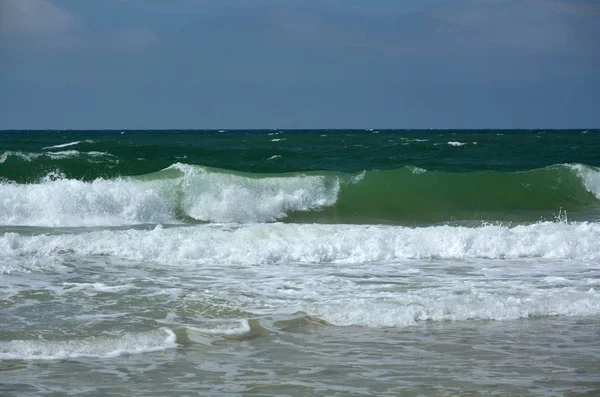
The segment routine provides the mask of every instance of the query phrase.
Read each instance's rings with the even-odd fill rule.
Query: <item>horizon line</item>
[[[218,132],[240,132],[244,131],[248,132],[271,131],[287,131],[291,132],[310,131],[362,131],[366,132],[389,131],[563,131],[567,130],[578,131],[600,131],[600,127],[593,127],[545,128],[541,127],[531,128],[431,128],[391,128],[387,127],[385,128],[152,128],[148,129],[142,128],[127,128],[123,129],[119,128],[68,128],[64,129],[60,128],[49,128],[45,129],[37,128],[30,129],[24,128],[16,128],[0,129],[0,132],[45,132],[94,131],[103,132],[148,131],[152,132],[169,131],[195,131]]]

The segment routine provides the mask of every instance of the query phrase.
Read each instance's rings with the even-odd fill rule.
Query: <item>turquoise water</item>
[[[2,395],[399,395],[548,395],[595,394],[600,388],[600,274],[600,130],[472,131],[433,130],[287,131],[0,131],[0,389]]]

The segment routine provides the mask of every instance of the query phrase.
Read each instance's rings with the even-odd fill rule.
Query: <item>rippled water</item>
[[[334,327],[322,325],[307,318],[286,324],[268,324],[268,330],[261,329],[237,338],[213,337],[188,331],[178,333],[179,347],[157,352],[100,359],[89,357],[44,361],[9,360],[0,362],[0,381],[4,396],[63,395],[119,395],[142,396],[221,395],[287,395],[296,396],[397,395],[420,396],[459,395],[550,395],[596,395],[600,384],[600,376],[597,369],[600,358],[599,323],[597,319],[573,317],[497,322],[473,322],[429,323],[405,329],[368,329],[360,327]]]

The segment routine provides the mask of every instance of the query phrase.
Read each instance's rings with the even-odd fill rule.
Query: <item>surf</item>
[[[600,223],[562,223],[544,222],[535,224],[511,227],[492,225],[477,227],[436,226],[415,228],[398,226],[370,225],[310,225],[288,224],[218,225],[211,224],[185,227],[156,227],[151,230],[106,230],[72,233],[26,235],[9,231],[0,237],[0,274],[61,272],[70,261],[86,257],[107,257],[127,261],[198,266],[228,265],[236,264],[245,266],[296,263],[329,263],[352,264],[412,260],[526,259],[596,261],[600,259]]]
[[[431,171],[415,167],[407,167],[391,170],[367,170],[356,174],[326,171],[267,174],[249,173],[177,163],[157,172],[143,175],[85,181],[68,178],[59,172],[53,172],[35,183],[24,184],[0,181],[0,226],[74,227],[117,226],[142,224],[217,223],[268,223],[272,222],[422,225],[442,222],[481,221],[510,221],[525,223],[552,220],[564,212],[578,220],[600,220],[600,169],[582,164],[556,165],[535,170],[512,172],[489,171],[462,173]]]

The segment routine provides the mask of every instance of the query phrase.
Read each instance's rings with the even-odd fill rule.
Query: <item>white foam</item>
[[[183,184],[183,197],[181,205],[186,214],[198,220],[217,222],[270,222],[284,218],[292,211],[307,211],[333,205],[337,200],[340,185],[338,178],[314,175],[301,175],[281,177],[264,177],[257,178],[232,174],[213,172],[201,167],[195,167],[182,164],[175,164],[169,168],[180,170],[185,174]]]
[[[0,360],[20,359],[25,360],[46,360],[69,359],[81,357],[102,358],[109,358],[127,354],[138,354],[165,350],[177,347],[175,334],[171,329],[163,328],[160,330],[142,333],[127,333],[117,338],[101,337],[90,337],[78,340],[60,341],[54,341],[41,339],[35,340],[24,340],[0,341]]]
[[[43,156],[55,160],[59,160],[74,157],[84,156],[99,157],[108,157],[113,158],[114,156],[108,153],[95,151],[82,152],[75,150],[65,150],[63,151],[51,151],[40,153],[13,151],[4,151],[0,157],[0,164],[5,163],[8,158],[12,156],[28,162],[33,161]],[[49,149],[49,147],[43,149]]]
[[[575,172],[583,182],[587,190],[594,194],[594,195],[600,199],[600,169],[593,167],[587,166],[580,164],[567,164],[566,166]]]
[[[338,302],[334,300],[329,302],[309,303],[304,305],[303,310],[310,315],[319,317],[334,325],[345,326],[355,325],[369,327],[406,327],[426,321],[435,321],[494,320],[498,321],[513,320],[524,318],[550,316],[594,316],[600,314],[600,293],[593,290],[583,292],[572,287],[553,290],[546,289],[521,291],[517,290],[496,292],[492,290],[480,291],[473,288],[469,293],[459,294],[451,290],[424,290],[420,292],[400,294],[388,298],[377,296],[366,298],[345,298]]]
[[[359,173],[352,177],[351,181],[353,182],[351,183],[358,183],[365,179],[364,178],[366,174],[366,171],[363,171]]]
[[[221,322],[213,324],[213,326],[209,327],[201,327],[188,326],[187,328],[202,334],[213,335],[241,335],[251,331],[251,327],[246,319],[242,319],[231,323],[227,323]]]
[[[62,272],[67,270],[61,258],[56,256],[50,257],[45,257],[38,255],[27,257],[12,256],[2,257],[0,253],[2,260],[0,263],[0,275],[23,274],[33,274],[37,273],[48,274]],[[4,235],[5,239],[0,239],[0,250],[5,253],[11,250],[10,249],[6,250],[5,244],[11,244],[11,237]]]
[[[19,151],[4,151],[0,157],[0,164],[5,163],[6,160],[11,156],[17,157],[23,160],[27,161],[31,161],[41,156],[43,154],[37,153],[26,153]]]
[[[427,172],[427,170],[419,167],[413,166],[412,166],[407,167],[411,170],[412,174],[422,174],[426,172]]]
[[[203,318],[207,315],[229,316],[230,311],[252,313],[243,317],[288,315],[301,311],[336,325],[355,325],[369,327],[404,327],[428,321],[510,320],[541,316],[600,316],[600,223],[544,223],[517,227],[485,226],[471,228],[444,226],[413,228],[394,226],[268,224],[239,225],[217,224],[180,227],[157,227],[153,230],[101,230],[75,234],[29,235],[6,233],[0,237],[0,269],[8,263],[25,262],[78,264],[76,271],[85,271],[86,262],[100,257],[104,266],[117,266],[119,273],[107,272],[102,281],[86,277],[85,282],[62,283],[68,278],[58,277],[58,284],[47,285],[46,276],[34,285],[25,285],[20,275],[6,277],[7,289],[47,289],[62,302],[87,298],[100,292],[138,294],[145,288],[139,284],[132,286],[122,272],[130,266],[134,277],[141,271],[152,273],[160,285],[160,295],[170,290],[173,295],[166,302],[182,299],[216,305],[217,310],[194,309],[166,317],[164,325],[188,328],[189,332],[201,335],[238,335],[250,332],[247,320]],[[85,340],[92,350],[77,350],[84,342],[76,342],[74,346],[58,344],[50,354],[44,344],[38,355],[94,354],[104,356],[118,349],[95,350],[95,339]],[[85,310],[83,316],[122,315],[108,311]],[[1,351],[15,353],[16,347],[12,347]],[[20,350],[21,358],[28,351]]]
[[[67,143],[44,147],[43,150],[50,149],[62,148],[66,147],[73,146],[80,144],[82,141],[72,141],[74,142],[69,142]],[[87,143],[94,143],[94,141],[92,140],[85,140],[83,142]]]
[[[7,233],[0,237],[0,260],[22,257],[42,257],[47,260],[66,255],[107,255],[126,260],[169,263],[218,264],[241,264],[246,265],[284,263],[358,263],[416,259],[462,259],[479,258],[506,259],[531,258],[589,260],[600,260],[600,223],[563,224],[546,222],[533,225],[512,227],[488,226],[474,228],[443,226],[417,228],[374,226],[344,225],[257,224],[238,227],[226,227],[213,225],[179,228],[156,228],[152,230],[106,230],[70,235],[41,235],[29,236]]]
[[[121,180],[107,180],[99,179],[92,182],[64,179],[45,178],[40,184],[0,184],[0,224],[9,225],[47,226],[51,227],[66,226],[92,226],[134,224],[140,223],[173,222],[173,206],[167,184]]]
[[[446,143],[448,144],[448,145],[457,147],[460,146],[466,145],[468,143],[455,141],[450,141]]]
[[[65,291],[79,291],[89,289],[99,292],[113,293],[120,292],[130,289],[133,287],[131,284],[118,285],[114,285],[110,286],[103,283],[63,283],[62,285]]]
[[[60,227],[83,226],[112,226],[147,223],[177,223],[174,213],[181,212],[198,220],[216,222],[270,222],[287,217],[289,212],[313,210],[332,205],[336,202],[340,186],[339,180],[334,176],[312,175],[293,175],[282,177],[256,177],[217,172],[200,167],[176,164],[168,168],[180,171],[182,177],[153,180],[116,179],[112,180],[99,179],[89,182],[66,179],[60,172],[49,175],[37,184],[0,183],[0,225]]]
[[[65,151],[59,151],[55,152],[51,151],[43,154],[49,157],[53,160],[66,159],[64,158],[77,157],[83,155],[94,157],[115,157],[109,153],[94,151],[82,152],[75,150],[67,150]]]

